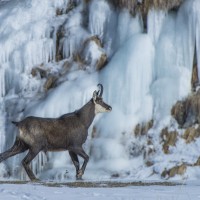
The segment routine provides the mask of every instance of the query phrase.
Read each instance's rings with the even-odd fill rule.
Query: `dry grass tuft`
[[[170,131],[169,133],[168,128],[164,128],[161,133],[161,139],[163,143],[163,151],[165,154],[169,154],[170,153],[169,151],[169,147],[171,146],[175,146],[177,139],[178,133],[175,131]]]
[[[174,9],[180,6],[183,1],[184,0],[140,0],[142,1],[134,0],[107,0],[112,3],[116,6],[116,7],[121,8],[125,7],[129,9],[130,10],[139,10],[145,12],[143,13],[147,13],[151,8],[167,10]]]
[[[185,99],[186,100],[180,101],[179,101],[172,107],[171,114],[176,120],[180,126],[180,127],[187,128],[197,123],[200,123],[200,90],[197,91],[190,96]]]
[[[200,136],[200,127],[198,126],[197,128],[193,127],[190,127],[186,129],[182,137],[184,140],[185,138],[186,143],[190,143]]]
[[[182,164],[178,166],[176,166],[168,170],[165,169],[162,173],[161,176],[165,178],[175,177],[173,176],[178,175],[182,175],[186,172],[187,166],[186,164]]]
[[[146,123],[141,124],[137,124],[134,130],[134,135],[137,137],[141,136],[146,135],[149,130],[153,127],[153,123],[154,123],[153,119],[151,120]]]

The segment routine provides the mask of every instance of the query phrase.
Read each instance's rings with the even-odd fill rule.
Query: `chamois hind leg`
[[[18,138],[16,138],[15,142],[11,148],[4,152],[0,154],[0,162],[1,162],[7,159],[8,158],[20,153],[21,153],[27,150],[28,148],[28,147],[23,141]]]
[[[35,176],[29,165],[31,162],[37,155],[40,151],[41,150],[37,150],[29,149],[29,152],[28,153],[22,161],[22,164],[27,174],[31,181],[38,181],[38,180]]]
[[[70,151],[69,150],[69,154],[74,165],[76,169],[76,178],[78,176],[79,166],[79,162],[78,157],[74,152]]]

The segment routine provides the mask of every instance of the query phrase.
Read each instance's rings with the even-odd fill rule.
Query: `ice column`
[[[155,46],[159,38],[165,18],[167,14],[165,11],[159,10],[153,10],[155,9],[148,11],[147,25],[148,23],[148,34],[151,38],[153,42],[153,43]]]

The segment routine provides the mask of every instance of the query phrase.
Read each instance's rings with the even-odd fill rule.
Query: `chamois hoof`
[[[77,181],[78,180],[82,180],[83,171],[81,170],[79,170],[76,176]]]
[[[31,178],[31,182],[36,182],[34,183],[41,182],[41,180],[36,178],[32,179]]]
[[[78,181],[83,180],[82,176],[76,176],[76,180]]]

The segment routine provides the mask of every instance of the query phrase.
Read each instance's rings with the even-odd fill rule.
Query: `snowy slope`
[[[5,184],[0,184],[0,194],[2,199],[7,200],[15,199],[30,200],[28,199],[35,200],[47,200],[45,199],[51,200],[56,199],[61,200],[66,198],[75,200],[84,199],[99,199],[114,200],[118,199],[129,200],[155,200],[159,199],[166,200],[198,200],[200,196],[199,186],[194,184],[190,185],[172,186],[140,186],[121,188],[80,188],[58,187],[47,187],[35,184],[36,185],[30,184],[23,185]]]

